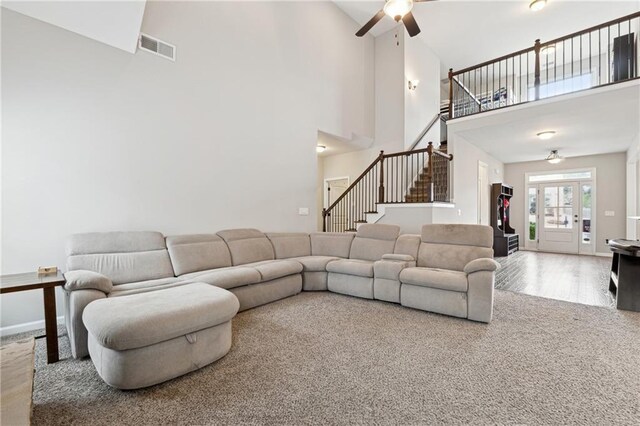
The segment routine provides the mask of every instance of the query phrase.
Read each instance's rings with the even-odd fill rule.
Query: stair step
[[[376,211],[366,211],[365,214],[378,214],[378,212]]]
[[[353,222],[356,223],[361,223],[359,224],[365,223],[369,223],[365,220],[357,220]]]
[[[344,231],[345,232],[357,232],[357,229],[353,228],[349,228]]]

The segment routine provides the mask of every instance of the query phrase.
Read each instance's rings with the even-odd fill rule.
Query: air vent
[[[138,45],[139,49],[147,51],[170,60],[175,61],[176,50],[175,46],[162,41],[145,34],[141,33]]]

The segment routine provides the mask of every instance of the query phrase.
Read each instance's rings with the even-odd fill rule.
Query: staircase
[[[378,204],[403,204],[445,202],[449,202],[449,164],[454,157],[447,153],[446,132],[446,120],[450,114],[446,105],[434,118],[421,133],[408,151],[387,154],[383,151],[334,203],[323,211],[323,232],[355,232],[359,224],[366,223],[378,214]],[[441,143],[438,149],[434,148],[432,142],[427,143],[426,148],[416,149],[433,125],[439,122],[441,126]]]

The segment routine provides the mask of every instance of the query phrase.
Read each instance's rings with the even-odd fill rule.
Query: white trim
[[[540,218],[540,186],[549,184],[573,182],[578,184],[579,188],[579,194],[582,195],[582,184],[591,184],[592,194],[591,200],[592,204],[591,233],[592,237],[591,244],[588,245],[589,250],[584,250],[585,244],[582,243],[581,232],[580,230],[579,235],[578,255],[593,255],[596,253],[597,239],[597,207],[596,203],[597,197],[597,171],[595,167],[585,167],[587,168],[569,169],[560,169],[551,171],[529,172],[525,173],[524,182],[525,193],[523,197],[524,199],[524,205],[525,221],[524,246],[528,249],[537,251],[538,249]],[[529,200],[528,195],[530,186],[537,188],[537,192],[536,205],[537,209],[536,228],[536,240],[531,242],[528,238],[528,222]],[[532,176],[565,173],[583,172],[588,170],[591,174],[590,178],[573,179],[553,181],[535,182],[531,183],[528,178]],[[582,196],[578,205],[580,229],[582,224]]]
[[[597,252],[596,251],[595,256],[600,257],[612,257],[613,255],[613,253],[611,252],[605,253],[601,252]]]
[[[0,327],[0,337],[8,336],[20,333],[37,330],[45,328],[45,320],[39,320],[37,321],[29,322],[2,327]],[[57,319],[57,325],[64,325],[64,316],[58,316]]]

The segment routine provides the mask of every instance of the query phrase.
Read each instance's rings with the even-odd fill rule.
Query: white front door
[[[540,215],[538,222],[540,226],[538,250],[546,251],[578,254],[580,245],[579,208],[579,184],[575,182],[564,182],[562,183],[552,183],[540,185],[540,194],[539,201],[542,208],[538,209]]]

